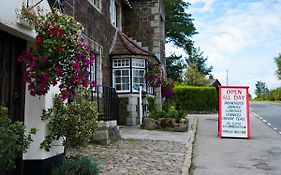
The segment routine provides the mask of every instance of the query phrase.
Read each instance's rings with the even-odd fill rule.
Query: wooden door
[[[26,41],[5,32],[0,30],[0,104],[5,105],[9,110],[9,114],[10,118],[14,121],[24,121],[24,112],[25,90],[25,86],[23,80],[23,64],[17,62],[17,58],[26,48]],[[16,164],[18,169],[8,172],[0,172],[0,175],[22,175],[22,160],[21,155],[17,160]]]

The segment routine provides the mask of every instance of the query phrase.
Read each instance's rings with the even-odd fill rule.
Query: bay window
[[[127,58],[124,58],[120,59],[113,59],[112,64],[112,72],[113,86],[116,90],[117,92],[122,93],[139,93],[139,89],[140,85],[142,87],[142,91],[147,91],[147,87],[145,79],[146,69],[146,67],[147,63],[145,59]],[[148,91],[151,92],[151,88],[148,88]]]

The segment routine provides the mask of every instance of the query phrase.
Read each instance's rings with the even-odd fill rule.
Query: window
[[[103,0],[90,0],[88,1],[92,3],[90,4],[93,4],[100,12],[101,8],[101,5],[102,7],[101,2]]]
[[[111,24],[116,27],[117,27],[117,10],[115,0],[110,0],[110,14]]]
[[[94,81],[96,81],[96,60],[97,60],[96,58],[94,62],[91,66],[90,64],[90,77],[89,77],[91,82]],[[93,87],[93,91],[95,92],[96,91],[96,87]],[[97,59],[97,56],[96,57]]]
[[[143,89],[141,90],[145,91],[146,90],[145,81],[145,69],[135,69],[131,70],[133,71],[133,91],[139,91],[139,87],[142,86]]]
[[[133,93],[131,92],[135,93],[139,91],[139,87],[141,86],[143,91],[147,91],[148,90],[153,91],[153,89],[147,89],[146,84],[145,78],[146,68],[146,60],[144,59],[126,58],[120,59],[122,58],[116,58],[118,59],[113,59],[112,64],[112,72],[113,86],[116,90],[118,92]]]
[[[135,67],[141,68],[145,68],[145,60],[139,59],[133,59],[132,66]]]
[[[130,60],[128,59],[116,59],[114,60],[113,61],[113,68],[114,68],[129,67],[130,65]]]
[[[113,84],[115,89],[120,92],[121,91],[130,91],[130,69],[115,69],[117,70],[113,70]]]

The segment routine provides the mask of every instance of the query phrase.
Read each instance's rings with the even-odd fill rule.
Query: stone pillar
[[[128,99],[129,97],[129,102],[127,106],[127,109],[129,113],[129,116],[127,118],[127,125],[131,125],[131,126],[139,124],[137,122],[137,117],[139,116],[138,113],[137,109],[138,101],[138,97],[134,96],[129,96]]]

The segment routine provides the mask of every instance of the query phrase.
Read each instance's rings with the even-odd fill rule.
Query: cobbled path
[[[184,160],[184,156],[186,151],[186,145],[180,142],[168,141],[147,140],[125,139],[121,139],[108,146],[93,145],[89,145],[78,152],[81,155],[94,157],[99,165],[101,175],[179,175],[181,172],[181,168]]]

